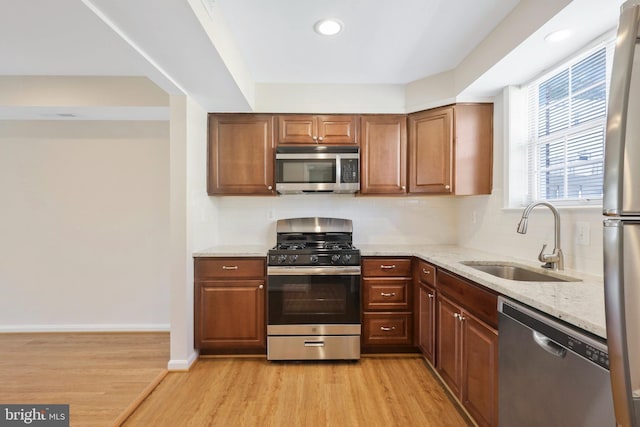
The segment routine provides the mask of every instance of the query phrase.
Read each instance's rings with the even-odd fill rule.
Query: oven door
[[[268,320],[267,333],[273,335],[335,334],[348,333],[360,333],[360,266],[336,267],[328,266],[326,267],[268,267],[267,299],[268,303]]]

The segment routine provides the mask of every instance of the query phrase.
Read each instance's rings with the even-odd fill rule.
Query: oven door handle
[[[274,276],[289,276],[312,275],[361,275],[361,266],[333,266],[319,267],[297,266],[269,266],[267,269],[267,275]]]

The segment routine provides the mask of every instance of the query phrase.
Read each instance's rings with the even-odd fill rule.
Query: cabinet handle
[[[450,190],[450,185],[445,185],[445,187],[444,188],[448,190],[449,188]]]
[[[428,294],[428,298],[433,299],[434,298],[434,294],[430,293]]]
[[[381,292],[381,296],[386,297],[392,297],[396,295],[396,293],[395,292],[389,293],[387,293]]]
[[[423,274],[427,274],[427,275],[431,273],[431,272],[423,268],[422,271]]]
[[[454,318],[458,319],[459,321],[460,315],[461,314],[456,313],[454,313]]]
[[[268,186],[267,188],[270,192],[272,190],[272,186]]]
[[[402,185],[404,186],[401,186],[401,188],[404,192],[406,190],[406,186]]]
[[[239,267],[236,265],[232,266],[228,266],[224,265],[222,267],[223,270],[238,270]]]
[[[318,139],[318,137],[316,136],[314,136],[312,137],[313,141],[317,141]]]
[[[467,319],[463,316],[464,315],[458,313],[454,313],[454,317],[460,321],[462,322],[463,321]]]
[[[322,142],[324,138],[321,136],[322,137],[318,137],[318,139],[321,143]]]
[[[394,326],[390,327],[381,326],[380,329],[382,331],[392,331],[396,329]]]
[[[258,289],[263,289],[264,287],[264,285],[260,285],[259,284]]]
[[[394,265],[380,265],[380,269],[393,269],[397,267]]]

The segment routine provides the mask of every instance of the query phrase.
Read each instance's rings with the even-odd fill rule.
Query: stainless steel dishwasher
[[[500,297],[498,301],[499,317],[499,426],[504,427],[598,427],[615,426],[615,420],[609,375],[607,347],[604,340],[569,326],[565,323],[516,302]]]

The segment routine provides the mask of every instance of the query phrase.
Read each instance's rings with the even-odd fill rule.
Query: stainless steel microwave
[[[354,193],[360,190],[360,174],[359,147],[346,146],[312,145],[310,146],[281,146],[276,148],[276,161],[275,165],[276,185],[276,191],[281,194],[324,193]]]

